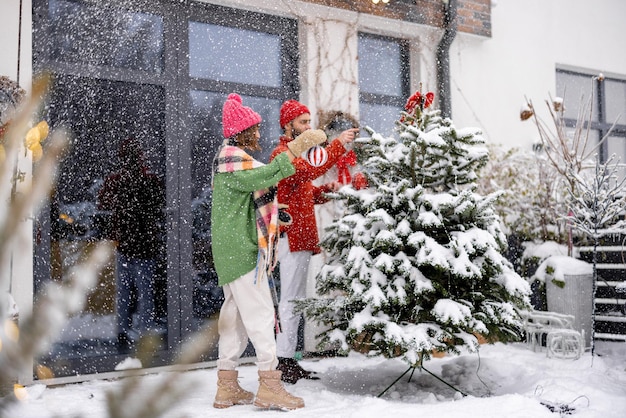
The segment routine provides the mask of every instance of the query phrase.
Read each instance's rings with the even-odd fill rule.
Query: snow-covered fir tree
[[[397,124],[398,139],[373,132],[370,138],[359,139],[355,148],[368,179],[370,188],[359,190],[347,185],[331,196],[342,201],[346,213],[327,228],[320,245],[330,256],[317,277],[317,292],[321,297],[304,299],[297,306],[308,317],[324,325],[321,344],[338,343],[343,351],[353,349],[373,355],[403,358],[410,366],[418,367],[435,352],[457,352],[460,345],[473,351],[478,347],[477,336],[500,341],[518,340],[522,326],[516,309],[528,307],[529,287],[501,254],[507,241],[492,206],[498,195],[481,196],[475,192],[476,172],[489,158],[481,132],[474,128],[457,130],[449,118],[441,118],[439,110],[429,110],[434,95],[417,91],[408,101]]]

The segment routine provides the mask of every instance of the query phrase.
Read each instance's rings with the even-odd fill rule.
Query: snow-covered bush
[[[516,148],[504,149],[500,146],[490,146],[490,159],[483,169],[479,171],[478,192],[485,195],[499,191],[503,192],[493,206],[501,219],[503,231],[509,236],[514,236],[519,242],[547,241],[566,242],[567,238],[565,223],[560,217],[566,210],[565,202],[566,194],[564,188],[560,187],[559,175],[543,153]]]

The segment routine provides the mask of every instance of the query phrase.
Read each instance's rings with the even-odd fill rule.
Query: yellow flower
[[[32,146],[28,148],[32,151],[32,157],[33,161],[39,161],[43,155],[43,151],[42,147],[40,143],[36,143]]]
[[[37,147],[41,148],[40,144],[48,135],[49,131],[49,127],[46,121],[41,121],[27,132],[24,142],[25,147],[32,151]]]
[[[48,135],[49,133],[49,127],[48,123],[45,120],[40,122],[35,126],[39,131],[42,142]]]

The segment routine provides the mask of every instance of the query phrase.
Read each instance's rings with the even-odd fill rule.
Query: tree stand
[[[411,371],[408,382],[410,382],[415,371],[418,367],[429,374],[455,391],[461,393],[462,396],[467,396],[467,394],[458,389],[441,378],[423,367],[424,366],[411,366],[404,372],[376,397],[381,397],[394,385],[405,375],[410,371]]]

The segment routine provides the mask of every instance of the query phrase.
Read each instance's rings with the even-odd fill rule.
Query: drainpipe
[[[437,73],[437,80],[438,94],[441,112],[443,117],[447,117],[451,118],[451,102],[449,49],[456,35],[457,31],[456,19],[457,15],[457,0],[443,0],[444,4],[444,33],[437,47],[436,57]]]

